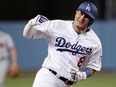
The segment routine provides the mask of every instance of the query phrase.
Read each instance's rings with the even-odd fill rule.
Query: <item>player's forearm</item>
[[[71,75],[71,79],[75,81],[85,80],[86,79],[91,76],[95,73],[95,70],[91,68],[87,68],[83,71],[76,71],[72,69],[70,73]]]
[[[90,72],[90,76],[91,76],[97,71],[91,68],[88,68],[84,71],[88,70]]]
[[[29,21],[27,25],[26,23],[26,25],[23,32],[23,36],[29,39],[32,39],[34,35],[36,33],[36,29],[35,31],[33,27],[37,25],[40,25],[44,22],[48,21],[48,20],[45,16],[41,15],[37,15],[37,16]]]
[[[23,36],[29,39],[31,39],[33,35],[33,31],[32,26],[28,23],[25,27],[23,31]]]
[[[78,80],[82,80],[86,79],[91,76],[95,73],[95,70],[91,68],[86,68],[83,72],[81,71],[82,72],[77,72],[78,78]]]
[[[17,56],[16,51],[14,47],[13,47],[9,49],[10,51],[11,56],[12,60],[13,65],[14,64],[17,64]]]

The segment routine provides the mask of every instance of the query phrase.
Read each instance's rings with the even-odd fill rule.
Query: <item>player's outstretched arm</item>
[[[15,47],[11,47],[10,49],[9,47],[10,55],[11,53],[12,64],[10,68],[9,73],[10,77],[14,78],[18,77],[20,73],[20,69],[18,64],[17,61],[17,56]]]
[[[29,23],[34,19],[31,19],[26,25],[24,28],[23,32],[23,36],[29,39],[31,39],[32,36],[34,31],[33,28],[33,26]]]
[[[44,16],[42,15],[37,15],[36,17],[30,20],[29,21],[24,28],[23,32],[23,36],[29,39],[31,39],[33,37],[34,33],[34,28],[33,27],[37,25],[40,25],[44,22],[49,20]]]

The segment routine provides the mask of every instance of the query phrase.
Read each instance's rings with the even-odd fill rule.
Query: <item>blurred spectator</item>
[[[13,40],[11,36],[7,33],[0,30],[0,87],[4,87],[4,82],[7,75],[9,69],[11,70],[9,71],[17,72],[18,69],[19,71],[19,67],[17,63],[17,55]],[[11,55],[11,57],[12,63],[10,68],[9,66],[9,59],[8,59]]]

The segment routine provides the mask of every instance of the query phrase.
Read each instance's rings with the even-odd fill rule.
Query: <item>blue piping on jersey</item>
[[[85,32],[89,32],[90,30],[90,28],[87,28]],[[78,35],[82,33],[81,32],[77,32],[76,30],[76,32]]]

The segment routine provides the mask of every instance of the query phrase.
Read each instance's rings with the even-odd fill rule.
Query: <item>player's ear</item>
[[[93,24],[94,22],[94,20],[92,20],[91,22],[90,20],[89,26]]]
[[[95,22],[93,21],[95,20],[91,19],[88,25],[89,26],[93,24]]]

